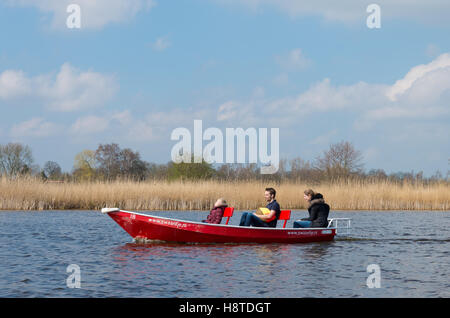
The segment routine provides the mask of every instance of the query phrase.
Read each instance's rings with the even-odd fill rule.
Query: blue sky
[[[99,143],[115,142],[140,152],[144,160],[162,163],[170,161],[170,151],[175,142],[170,140],[170,133],[177,127],[193,128],[193,120],[202,119],[204,128],[280,127],[280,157],[289,159],[298,156],[311,161],[331,144],[346,139],[364,154],[365,169],[380,168],[388,172],[420,170],[431,176],[438,169],[445,174],[449,167],[450,124],[450,22],[445,18],[450,10],[450,4],[439,0],[425,1],[416,0],[406,7],[399,1],[378,0],[381,10],[381,29],[369,29],[366,24],[368,2],[347,0],[341,2],[322,0],[308,3],[290,0],[205,0],[175,1],[123,0],[81,0],[63,1],[0,0],[0,143],[23,142],[32,148],[36,163],[42,166],[48,160],[56,161],[67,171],[72,169],[74,156],[84,149],[96,149]],[[68,29],[66,6],[75,2],[81,7],[81,29]]]

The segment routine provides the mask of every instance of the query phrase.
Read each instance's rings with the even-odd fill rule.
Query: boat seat
[[[223,217],[227,217],[227,220],[225,224],[228,225],[230,217],[232,217],[234,212],[234,207],[226,207],[224,211]]]
[[[286,226],[287,221],[290,219],[291,211],[292,210],[281,210],[280,217],[279,215],[279,220],[284,220],[283,228],[287,227]]]

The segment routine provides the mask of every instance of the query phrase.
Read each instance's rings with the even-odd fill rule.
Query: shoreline
[[[87,211],[100,210],[104,207],[115,207],[130,211],[209,211],[219,197],[225,198],[230,206],[234,207],[236,211],[253,211],[265,204],[263,195],[265,187],[274,187],[277,192],[276,198],[283,209],[298,210],[307,210],[307,204],[303,198],[303,190],[310,188],[321,193],[333,211],[450,211],[450,182],[443,182],[432,184],[421,184],[382,182],[369,182],[345,180],[341,182],[314,185],[298,182],[290,182],[274,183],[258,181],[222,181],[210,180],[188,181],[161,181],[155,180],[143,182],[126,181],[71,183],[47,183],[34,179],[21,179],[11,180],[3,178],[0,182],[0,211],[82,210]]]

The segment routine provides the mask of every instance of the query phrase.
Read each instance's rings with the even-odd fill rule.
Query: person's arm
[[[275,210],[271,210],[269,214],[263,215],[254,214],[257,216],[262,220],[265,221],[271,219],[275,216],[276,212]]]
[[[215,208],[212,213],[211,218],[211,223],[220,224],[223,216],[223,209],[219,207],[220,208]]]
[[[318,209],[316,205],[315,206],[311,208],[311,210],[309,218],[303,219],[306,221],[313,221],[317,219],[318,215]]]
[[[309,216],[305,218],[302,218],[301,221],[311,221],[312,220],[311,215],[311,213],[309,213]]]
[[[311,211],[308,207],[307,212],[308,210],[308,217],[302,218],[301,221],[311,221]]]

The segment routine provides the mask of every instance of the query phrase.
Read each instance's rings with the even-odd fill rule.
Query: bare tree
[[[388,177],[386,173],[383,169],[372,169],[368,172],[367,177],[377,180],[386,180]]]
[[[149,167],[149,164],[141,159],[139,152],[133,152],[130,148],[121,149],[118,144],[113,143],[111,144],[100,144],[95,153],[95,158],[98,168],[98,173],[107,180],[113,180],[119,178],[128,178],[136,180],[142,180],[146,178]]]
[[[131,149],[127,148],[120,151],[120,168],[121,172],[120,172],[123,177],[130,178],[134,180],[141,180],[145,179],[147,172],[149,168],[149,164],[145,161],[141,160],[139,152],[133,152]]]
[[[44,172],[46,177],[52,180],[55,180],[61,178],[62,174],[62,172],[61,168],[59,164],[53,161],[47,161],[44,166],[43,171]]]
[[[331,144],[328,150],[324,152],[322,156],[317,157],[314,166],[321,171],[326,174],[327,177],[347,177],[352,174],[361,173],[363,168],[362,157],[361,152],[355,149],[352,143],[345,141],[334,144]]]
[[[22,174],[26,174],[31,172],[33,162],[32,153],[31,149],[27,145],[23,145],[19,143],[9,143],[6,145],[0,145],[0,173],[9,176],[16,176]]]
[[[290,177],[294,180],[299,180],[306,181],[310,182],[319,181],[319,174],[321,173],[314,169],[313,168],[312,164],[308,161],[306,161],[299,157],[298,157],[291,159],[289,163],[290,167]]]
[[[118,144],[113,143],[111,144],[100,144],[95,153],[95,158],[98,164],[98,172],[107,180],[112,180],[117,178],[120,174],[120,166],[121,150]]]

